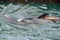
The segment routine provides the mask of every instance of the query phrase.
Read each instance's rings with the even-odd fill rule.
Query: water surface
[[[8,4],[0,4],[0,40],[60,40],[60,22],[59,21],[57,22],[50,22],[52,21],[48,22],[44,22],[39,24],[35,24],[23,25],[19,25],[8,23],[5,21],[4,16],[6,14],[13,15],[11,16],[18,18],[19,17],[23,17],[30,18],[28,17],[32,18],[37,17],[40,15],[45,14],[43,13],[48,13],[50,17],[51,16],[60,17],[60,7],[57,3],[56,5],[54,4],[39,4],[35,3],[25,4],[14,4],[10,3]]]

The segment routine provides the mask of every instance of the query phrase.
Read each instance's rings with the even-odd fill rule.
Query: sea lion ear
[[[43,13],[45,14],[41,15],[38,17],[36,18],[44,18],[49,15],[47,14],[49,13]]]

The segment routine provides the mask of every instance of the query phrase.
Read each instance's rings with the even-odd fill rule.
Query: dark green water
[[[44,22],[39,24],[35,24],[25,25],[26,26],[22,25],[10,24],[6,23],[4,18],[4,14],[8,14],[13,16],[16,17],[36,17],[45,13],[47,13],[51,16],[60,17],[60,5],[58,4],[38,4],[34,3],[26,4],[16,4],[8,3],[10,4],[4,3],[6,4],[0,4],[0,40],[60,40],[60,22],[59,21],[55,22]]]

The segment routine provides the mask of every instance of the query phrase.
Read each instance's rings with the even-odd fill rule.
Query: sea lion
[[[23,25],[27,24],[31,24],[35,22],[31,19],[29,18],[23,18],[19,19],[21,18],[15,19],[17,18],[13,17],[10,15],[5,14],[5,19],[8,23],[17,24],[25,24]]]
[[[60,18],[56,17],[48,16],[48,14],[46,13],[38,17],[34,18],[27,18],[17,19],[11,16],[12,15],[6,15],[5,13],[5,18],[7,22],[15,24],[29,24],[38,23],[40,21],[41,23],[41,20],[49,20],[53,21],[60,20]]]

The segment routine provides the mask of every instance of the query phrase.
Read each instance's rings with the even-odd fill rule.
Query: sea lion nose
[[[11,16],[7,14],[5,14],[5,18],[9,19],[10,17],[11,19]]]
[[[11,22],[12,20],[11,21],[11,16],[7,14],[5,14],[4,17],[6,22]]]
[[[9,15],[5,14],[5,17],[9,17]]]

